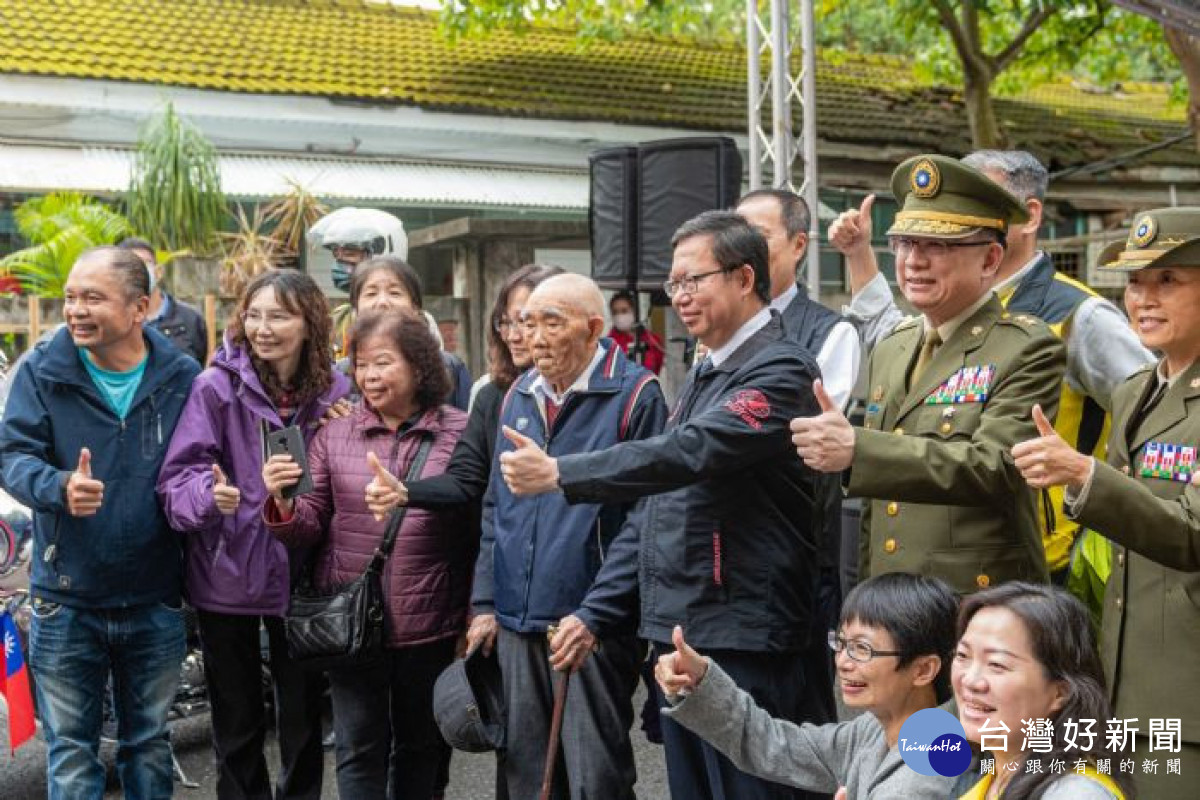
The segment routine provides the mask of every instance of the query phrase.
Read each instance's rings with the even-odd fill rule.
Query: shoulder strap
[[[407,505],[392,509],[385,532],[380,544],[376,549],[366,571],[379,571],[390,556],[408,508]],[[405,480],[411,482],[419,477],[432,447],[434,438],[432,434],[426,434],[422,439],[408,472]]]

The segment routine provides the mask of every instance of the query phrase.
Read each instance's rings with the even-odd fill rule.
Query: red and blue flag
[[[6,610],[0,613],[0,637],[4,646],[0,649],[0,692],[6,699],[8,710],[10,750],[14,751],[35,734],[36,726],[28,673],[17,628],[11,613]]]

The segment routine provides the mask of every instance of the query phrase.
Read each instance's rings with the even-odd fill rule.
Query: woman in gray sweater
[[[921,775],[903,763],[897,744],[901,727],[912,713],[935,706],[949,697],[950,654],[954,651],[957,598],[945,583],[935,578],[898,573],[878,576],[856,587],[845,600],[838,631],[829,638],[846,707],[868,711],[850,722],[821,725],[799,724],[770,717],[712,661],[699,655],[687,645],[678,626],[674,633],[676,652],[661,657],[656,668],[656,678],[669,703],[666,715],[711,743],[743,771],[800,789],[831,794],[844,786],[848,800],[945,799],[954,784],[954,778]]]

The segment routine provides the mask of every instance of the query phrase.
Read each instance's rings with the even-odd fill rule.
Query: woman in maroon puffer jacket
[[[281,491],[298,480],[301,470],[288,456],[273,456],[263,467],[263,480],[271,494],[263,512],[271,532],[287,545],[316,545],[314,580],[318,590],[326,591],[350,582],[362,573],[384,533],[385,523],[370,512],[367,495],[407,472],[424,438],[433,440],[421,477],[442,473],[467,420],[465,413],[443,404],[450,386],[437,343],[423,321],[407,313],[361,317],[352,328],[350,354],[364,403],[349,416],[329,422],[312,441],[308,457],[315,490],[290,501],[282,498]],[[336,743],[338,795],[341,798],[432,797],[443,744],[432,713],[432,689],[438,674],[454,658],[456,641],[464,629],[472,569],[478,543],[468,510],[429,511],[409,509],[382,575],[388,617],[387,634],[388,656],[383,663],[330,670]]]

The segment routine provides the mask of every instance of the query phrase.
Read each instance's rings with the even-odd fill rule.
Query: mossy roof
[[[0,25],[5,33],[0,53],[0,72],[105,79],[238,92],[319,96],[419,107],[423,109],[545,119],[587,120],[736,132],[745,131],[746,98],[745,55],[742,47],[646,37],[581,45],[570,31],[540,26],[522,34],[504,31],[453,42],[440,34],[434,12],[357,0],[0,0]],[[961,153],[970,149],[968,127],[959,89],[920,82],[906,58],[822,51],[817,69],[819,138],[834,142]],[[1064,81],[1040,86],[1020,96],[998,100],[998,113],[1013,142],[1060,166],[1106,158],[1178,135],[1186,129],[1184,108],[1170,104],[1166,86],[1128,85],[1120,94],[1087,92]],[[1200,165],[1195,149],[1186,142],[1148,157],[1150,163]]]

